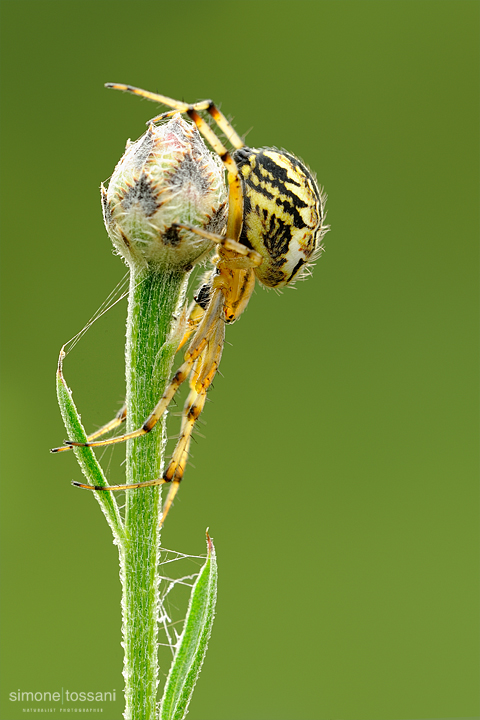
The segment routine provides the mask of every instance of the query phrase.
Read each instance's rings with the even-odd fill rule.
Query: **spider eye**
[[[319,251],[324,231],[322,227],[324,216],[324,200],[315,179],[306,166],[292,154],[272,148],[253,149],[245,147],[233,154],[242,178],[244,194],[244,210],[243,225],[240,242],[260,253],[264,259],[262,265],[255,269],[256,276],[265,286],[281,288],[296,278],[304,265]]]

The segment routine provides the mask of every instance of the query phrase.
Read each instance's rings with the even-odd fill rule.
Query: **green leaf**
[[[86,442],[87,437],[78,412],[74,403],[71,391],[66,384],[63,375],[63,360],[66,355],[62,347],[59,357],[56,382],[58,402],[69,440],[79,442]],[[92,449],[88,447],[74,447],[73,451],[84,475],[90,485],[101,486],[108,486],[107,481]],[[110,492],[94,493],[113,531],[117,543],[124,539],[123,523],[116,503]]]
[[[215,551],[212,541],[207,532],[207,559],[192,589],[189,606],[182,634],[179,640],[177,648],[167,680],[160,708],[160,720],[183,720],[187,713],[189,703],[204,660],[213,624],[217,590],[217,567]]]

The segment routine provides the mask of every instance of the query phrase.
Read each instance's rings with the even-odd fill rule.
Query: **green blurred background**
[[[316,172],[329,195],[327,248],[309,281],[279,295],[258,289],[241,321],[229,329],[222,367],[205,414],[206,425],[163,535],[164,546],[188,553],[202,554],[207,525],[216,543],[220,569],[218,614],[204,669],[191,706],[190,720],[385,720],[468,717],[478,715],[477,279],[478,185],[478,3],[460,1],[283,2],[2,1],[2,394],[3,630],[1,720],[25,717],[20,704],[7,700],[11,690],[116,690],[117,698],[101,716],[108,720],[121,718],[122,662],[117,551],[95,499],[69,485],[81,476],[73,456],[47,453],[66,436],[55,400],[54,377],[59,347],[83,326],[126,272],[113,254],[101,217],[98,185],[110,175],[128,137],[139,137],[156,105],[102,88],[105,81],[125,82],[189,101],[212,96],[252,146],[277,145],[301,156]],[[68,357],[64,370],[88,429],[110,419],[123,400],[123,345],[125,300],[99,321]],[[121,448],[102,456],[111,483],[121,482]]]

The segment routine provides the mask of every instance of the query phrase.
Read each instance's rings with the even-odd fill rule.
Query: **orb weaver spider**
[[[214,269],[207,273],[190,309],[187,331],[178,349],[193,335],[181,365],[153,410],[140,428],[119,437],[96,440],[125,421],[126,413],[124,407],[113,420],[88,437],[87,443],[66,441],[64,447],[52,450],[58,452],[76,446],[98,447],[122,442],[147,434],[161,418],[181,385],[189,378],[190,391],[183,411],[180,435],[172,456],[162,478],[126,485],[99,487],[74,482],[74,486],[97,491],[127,490],[169,483],[170,487],[160,522],[162,526],[180,486],[186,464],[193,430],[205,404],[207,392],[218,369],[224,344],[225,326],[237,320],[246,308],[257,280],[266,287],[279,289],[298,279],[323,250],[322,240],[329,227],[324,224],[326,197],[307,167],[294,155],[276,148],[263,147],[259,149],[247,147],[231,125],[211,100],[189,104],[127,85],[107,83],[106,87],[126,91],[174,109],[152,119],[151,124],[177,112],[187,114],[223,162],[227,172],[229,205],[225,236],[216,235],[189,225],[177,224],[175,229],[193,231],[217,244],[217,252],[211,260]],[[231,154],[201,115],[202,111],[207,111],[235,149]]]

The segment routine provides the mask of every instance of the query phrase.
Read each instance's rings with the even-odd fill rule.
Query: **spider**
[[[192,432],[205,404],[207,392],[219,366],[224,343],[225,325],[235,322],[245,310],[257,281],[266,287],[280,289],[302,276],[312,261],[318,258],[323,249],[322,240],[328,228],[324,223],[326,197],[308,168],[293,154],[273,147],[253,148],[247,147],[231,125],[211,100],[189,104],[127,85],[108,83],[106,87],[126,91],[174,109],[152,119],[151,124],[177,112],[187,114],[223,162],[227,172],[229,197],[228,213],[225,236],[219,236],[189,225],[177,224],[177,229],[193,232],[217,244],[217,250],[211,261],[214,267],[206,275],[190,309],[187,331],[178,349],[193,335],[185,354],[184,360],[151,413],[140,428],[118,437],[96,440],[120,424],[126,419],[126,411],[123,407],[115,419],[87,438],[87,443],[66,441],[64,447],[52,450],[58,452],[76,446],[95,447],[118,443],[144,435],[153,428],[165,412],[180,386],[189,378],[190,391],[183,410],[180,436],[168,466],[161,478],[133,484],[99,487],[73,482],[77,487],[100,491],[127,490],[169,483],[170,487],[160,522],[162,526],[178,491],[188,457]],[[231,154],[201,115],[202,110],[208,112],[235,149]]]

